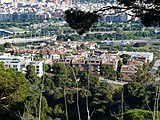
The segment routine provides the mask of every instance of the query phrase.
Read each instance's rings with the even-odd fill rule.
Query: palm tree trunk
[[[76,100],[77,106],[78,116],[79,120],[81,120],[81,116],[79,106],[79,96],[78,87],[79,89],[78,84],[78,79],[77,79],[74,71],[72,67],[73,76],[75,80],[76,84],[77,96],[76,95],[77,99],[77,102]]]
[[[86,93],[86,104],[87,116],[87,120],[90,120],[90,116],[88,103],[88,99],[87,90]]]
[[[90,67],[90,63],[89,62],[89,66],[88,69],[89,67],[88,71],[88,75],[87,86],[85,91],[86,91],[86,95],[85,93],[86,97],[86,104],[87,116],[87,120],[90,120],[90,115],[88,101],[88,92],[87,91],[89,91],[89,81],[90,69],[89,71]]]
[[[157,102],[158,92],[158,85],[156,88],[156,93],[154,105],[153,118],[153,120],[156,120],[156,110],[157,106],[156,108],[157,104],[156,106]]]
[[[41,120],[41,115],[42,103],[42,95],[44,84],[44,74],[42,77],[42,81],[40,93],[40,97],[39,108],[39,113],[38,120]],[[44,71],[43,70],[43,72],[44,72]]]
[[[122,89],[121,100],[121,120],[123,120],[124,116],[123,117],[124,111],[124,89],[122,85]]]
[[[158,91],[157,96],[156,109],[156,120],[159,120],[159,113],[158,115],[159,111],[158,109],[159,107],[159,103],[160,95],[159,91],[159,87],[158,85],[158,89],[157,93]]]
[[[78,86],[78,82],[77,80],[76,85],[77,89],[76,87],[77,91],[77,106],[78,116],[79,120],[81,120],[81,118],[79,106],[79,97]]]
[[[68,120],[68,112],[67,107],[68,109],[67,104],[66,91],[65,89],[67,89],[65,87],[67,86],[64,86],[64,88],[63,92],[64,96],[65,108],[66,120]]]

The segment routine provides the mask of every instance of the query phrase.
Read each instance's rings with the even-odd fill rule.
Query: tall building
[[[28,2],[33,3],[37,1],[38,0],[27,0]]]
[[[9,3],[14,1],[12,0],[0,0],[1,5],[2,4],[5,3]]]
[[[60,0],[54,0],[54,4],[56,5],[60,5]]]
[[[65,4],[68,6],[72,6],[72,0],[65,0]]]
[[[35,1],[42,2],[46,2],[46,0],[37,0]]]
[[[13,3],[17,2],[17,0],[13,0]]]
[[[46,2],[54,2],[54,0],[46,0]]]

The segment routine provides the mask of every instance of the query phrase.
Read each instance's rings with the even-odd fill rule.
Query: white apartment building
[[[38,76],[42,76],[43,74],[43,62],[41,61],[32,61],[28,63],[34,66],[35,66],[35,72]]]
[[[43,62],[41,61],[32,61],[31,58],[27,58],[18,56],[11,56],[10,53],[1,53],[0,56],[0,62],[3,62],[6,67],[10,67],[18,71],[26,72],[26,69],[27,65],[33,64],[31,65],[35,66],[35,72],[38,76],[42,76],[43,74]]]
[[[58,54],[50,54],[45,56],[47,57],[45,58],[52,60],[59,60],[60,59],[60,55]]]
[[[158,68],[160,65],[160,59],[157,59],[154,64],[154,65],[151,70],[152,70],[153,73],[156,73],[158,69]]]
[[[6,3],[10,3],[14,1],[12,0],[0,0],[0,4]]]
[[[5,12],[1,12],[0,15],[0,21],[3,21],[12,20],[12,14],[10,13]]]
[[[123,51],[119,51],[119,55],[121,55],[123,52],[123,54],[127,54],[133,57],[133,56],[137,56],[146,57],[149,62],[153,61],[153,53],[149,52],[131,52]]]

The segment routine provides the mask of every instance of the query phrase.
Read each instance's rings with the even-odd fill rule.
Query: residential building
[[[60,0],[54,0],[54,4],[56,5],[60,5]]]
[[[28,63],[34,66],[35,66],[35,73],[40,76],[44,75],[43,74],[43,62],[41,61],[32,61]]]
[[[62,63],[67,65],[71,65],[71,59],[61,59],[57,61],[60,63]]]
[[[65,0],[65,4],[68,6],[72,6],[72,0]]]
[[[139,68],[133,65],[122,65],[121,68],[122,79],[125,80],[131,80],[130,76],[131,78],[131,74],[132,75],[136,73],[138,69]]]
[[[105,22],[109,22],[118,23],[127,22],[128,20],[128,16],[126,15],[107,15],[103,17],[103,19]]]
[[[48,54],[47,56],[46,54],[46,59],[55,60],[59,60],[60,59],[60,55],[58,54]]]
[[[116,59],[112,59],[108,60],[102,60],[102,66],[108,66],[112,67],[115,71],[117,70],[118,62],[120,60]]]
[[[27,65],[33,64],[31,65],[35,66],[35,72],[38,76],[42,76],[43,74],[43,62],[41,61],[32,61],[31,58],[22,57],[18,56],[11,56],[11,54],[9,53],[1,53],[0,56],[0,62],[3,62],[6,67],[10,67],[18,71],[26,72],[26,69]]]
[[[141,61],[135,60],[130,59],[127,64],[128,65],[133,65],[139,68],[143,66],[145,64],[147,64]]]
[[[131,56],[133,59],[135,56],[135,59],[139,59],[138,58],[140,59],[138,60],[143,59],[146,61],[147,60],[149,62],[153,61],[153,53],[149,52],[131,52],[123,51],[119,51],[119,54],[120,56],[123,52],[123,54],[127,54]],[[144,58],[145,56],[146,58],[147,59]]]
[[[158,68],[160,65],[160,59],[157,59],[155,62],[153,67],[152,68],[152,72],[155,73],[157,72]]]
[[[71,63],[71,64],[73,67],[77,67],[82,71],[90,70],[94,75],[100,74],[101,60],[89,59],[87,60],[78,60],[74,61],[74,59]]]
[[[147,57],[146,56],[138,55],[132,55],[130,59],[130,61],[135,62],[137,61],[138,63],[138,61],[144,63],[145,65],[148,61]]]
[[[95,42],[85,42],[84,45],[89,49],[96,49],[97,43]]]

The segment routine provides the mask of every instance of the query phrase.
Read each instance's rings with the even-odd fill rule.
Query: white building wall
[[[18,71],[24,71],[24,69],[26,70],[27,65],[32,64],[34,67],[35,65],[35,72],[38,76],[42,76],[43,74],[43,62],[41,61],[31,61],[31,59],[26,59],[22,57],[18,57],[12,56],[9,54],[1,54],[0,57],[0,62],[3,62],[6,67],[10,67]]]
[[[29,63],[32,64],[34,67],[35,65],[35,72],[38,76],[42,76],[43,74],[43,62],[41,61],[33,61]]]
[[[130,55],[133,56],[131,55],[138,56],[143,56],[147,58],[148,61],[149,59],[149,62],[153,61],[153,53],[149,52],[131,52],[123,51],[119,51],[120,56],[121,54],[121,53]]]

